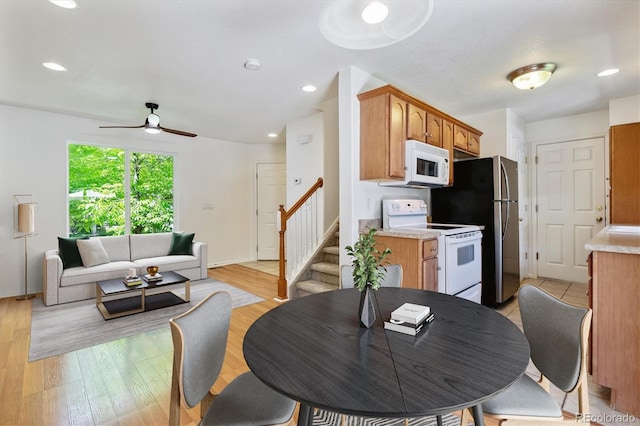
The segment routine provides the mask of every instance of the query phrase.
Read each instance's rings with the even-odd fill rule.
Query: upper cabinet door
[[[423,109],[410,103],[409,102],[408,107],[407,139],[411,139],[420,141],[427,142],[426,138],[427,120],[427,112]]]
[[[439,116],[432,113],[427,113],[427,136],[426,143],[439,147],[443,147],[443,142],[442,138],[443,130],[442,125],[443,121],[442,117]]]
[[[405,143],[406,139],[407,105],[405,101],[394,95],[390,95],[390,108],[389,148],[389,177],[405,178]]]

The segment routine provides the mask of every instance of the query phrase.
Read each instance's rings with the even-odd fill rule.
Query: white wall
[[[429,189],[408,189],[388,187],[379,187],[376,182],[359,181],[360,137],[360,112],[357,94],[385,85],[386,83],[354,67],[349,67],[339,71],[339,144],[340,178],[340,264],[350,264],[351,262],[343,248],[347,245],[352,245],[358,238],[358,220],[363,219],[381,219],[381,200],[385,197],[395,197],[418,198],[428,201]]]
[[[178,157],[176,199],[176,230],[196,232],[196,240],[208,242],[208,266],[214,266],[255,259],[256,234],[255,223],[255,164],[259,162],[284,162],[284,145],[251,145],[200,137],[191,139],[168,134],[151,135],[132,129],[115,130],[97,129],[104,123],[94,120],[4,105],[0,105],[0,262],[3,272],[0,288],[0,297],[14,296],[23,292],[24,249],[22,240],[13,240],[13,194],[32,194],[37,204],[37,219],[38,235],[29,239],[28,286],[30,293],[42,290],[42,261],[45,250],[57,248],[57,237],[66,235],[67,141],[176,153]],[[213,210],[203,209],[203,204],[213,204]]]
[[[569,116],[534,122],[527,123],[526,128],[527,139],[532,143],[541,142],[554,142],[580,139],[606,135],[609,127],[609,115],[608,110],[600,111]]]
[[[507,156],[507,110],[502,109],[481,114],[465,117],[460,120],[483,132],[480,144],[480,157],[490,157],[498,155],[503,156]]]
[[[323,112],[324,154],[324,187],[325,217],[324,230],[327,231],[339,215],[339,133],[338,110],[338,98],[334,98],[325,102],[320,106]]]
[[[639,95],[611,100],[609,104],[609,122],[611,126],[616,125],[640,122],[640,95]]]

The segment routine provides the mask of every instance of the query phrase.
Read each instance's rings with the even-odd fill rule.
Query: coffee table
[[[96,282],[96,305],[105,319],[107,320],[124,316],[153,310],[188,302],[190,301],[190,280],[176,272],[164,271],[161,273],[163,280],[154,282],[147,282],[143,280],[142,284],[134,286],[127,286],[121,278]],[[167,287],[178,285],[183,283],[185,287],[185,293],[183,298]],[[123,294],[137,292],[141,294],[129,297],[122,297]],[[104,297],[114,297],[120,296],[111,300],[103,300]]]

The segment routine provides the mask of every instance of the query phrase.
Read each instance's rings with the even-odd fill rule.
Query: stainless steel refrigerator
[[[506,301],[517,292],[520,282],[518,198],[518,179],[517,162],[500,156],[488,158],[471,159],[454,162],[454,186],[431,190],[431,213],[433,222],[484,225],[482,244],[482,304],[489,306],[496,306]]]

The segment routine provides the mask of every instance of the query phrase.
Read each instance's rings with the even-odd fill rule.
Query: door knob
[[[596,217],[596,222],[598,222],[598,223],[602,221],[603,219],[603,218],[599,216],[600,217]]]

